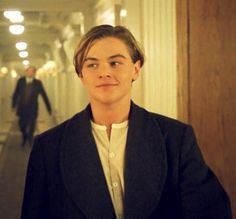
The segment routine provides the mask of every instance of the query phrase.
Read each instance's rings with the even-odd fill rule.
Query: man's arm
[[[52,111],[50,102],[47,95],[45,90],[41,81],[39,81],[40,85],[40,94],[41,94],[45,104],[47,108],[49,114],[51,114]]]
[[[229,198],[228,197],[225,191],[214,174],[208,167],[205,163],[203,159],[200,151],[193,131],[191,127],[187,127],[183,139],[182,149],[180,163],[180,179],[181,199],[182,203],[183,213],[186,219],[207,219],[211,218],[224,219],[232,219],[232,216]]]
[[[20,92],[21,81],[20,78],[17,82],[14,92],[12,98],[12,108],[15,108],[17,104],[19,98]]]

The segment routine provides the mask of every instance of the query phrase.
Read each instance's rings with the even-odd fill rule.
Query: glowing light
[[[16,78],[18,74],[17,73],[15,70],[11,70],[11,74],[12,78]]]
[[[43,67],[45,71],[48,71],[55,68],[56,67],[56,63],[54,61],[50,60],[48,61],[47,62]]]
[[[22,61],[23,65],[28,66],[29,64],[29,60],[24,60]]]
[[[22,15],[18,15],[20,16],[16,16],[9,19],[11,21],[9,22],[16,23],[22,23],[24,20],[24,16]]]
[[[8,72],[8,68],[6,67],[1,67],[0,71],[2,72],[0,73],[7,74]]]
[[[19,50],[25,50],[27,47],[27,43],[23,42],[17,42],[16,44],[16,48]]]
[[[4,11],[4,16],[9,19],[20,16],[21,14],[21,12],[19,11]]]
[[[57,72],[57,66],[55,62],[51,60],[48,61],[42,66],[41,71],[48,74],[53,75],[51,76],[56,76]]]
[[[127,15],[127,10],[123,9],[121,9],[120,14],[121,17],[126,17]]]
[[[9,30],[12,34],[17,35],[19,35],[23,33],[24,31],[24,26],[22,25],[17,25],[19,24],[15,25],[11,25],[9,26]]]
[[[20,53],[19,51],[19,55],[21,58],[25,58],[28,57],[28,52],[26,51],[21,51]]]
[[[21,13],[20,11],[4,11],[4,16],[10,20],[10,22],[15,23],[20,23],[24,21],[24,17]]]

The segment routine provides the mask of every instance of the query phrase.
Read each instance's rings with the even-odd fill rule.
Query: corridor
[[[22,201],[24,186],[25,177],[28,160],[31,148],[28,144],[23,147],[21,145],[21,134],[18,129],[17,119],[16,118],[8,120],[3,126],[1,134],[0,149],[0,219],[16,219],[20,218],[20,216]],[[49,122],[39,118],[38,121],[36,134],[37,134],[50,127]]]

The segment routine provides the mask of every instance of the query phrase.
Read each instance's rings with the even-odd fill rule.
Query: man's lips
[[[103,83],[105,84],[100,84],[95,87],[101,88],[99,87],[110,87],[117,86],[117,84]]]

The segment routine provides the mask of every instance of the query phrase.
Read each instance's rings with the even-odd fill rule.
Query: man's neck
[[[26,77],[26,82],[28,83],[33,81],[35,79],[31,77]]]
[[[130,109],[131,102],[130,100],[122,103],[105,104],[91,102],[91,108],[94,122],[101,125],[105,125],[107,128],[108,137],[110,137],[111,129],[111,125],[115,123],[120,123],[125,121],[128,120],[129,113]]]

